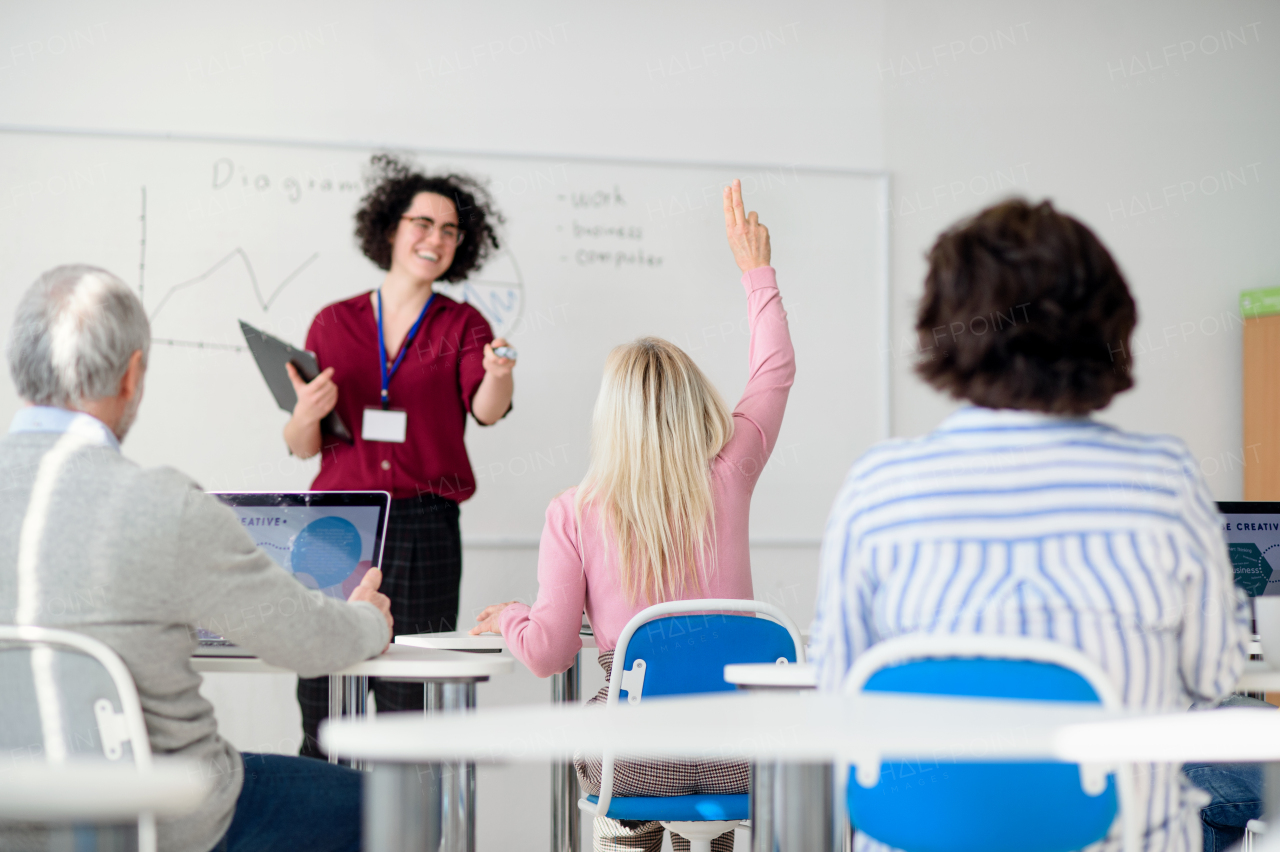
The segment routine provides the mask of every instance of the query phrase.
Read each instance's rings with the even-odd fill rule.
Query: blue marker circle
[[[311,575],[321,589],[341,583],[349,576],[359,563],[362,543],[356,527],[350,522],[340,517],[331,516],[318,519],[307,525],[295,538],[292,545],[290,560],[292,572]]]

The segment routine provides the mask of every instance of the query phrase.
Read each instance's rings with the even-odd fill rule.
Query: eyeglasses
[[[428,217],[417,217],[401,216],[402,220],[409,221],[420,233],[420,237],[428,237],[434,232],[437,226],[434,220]],[[465,232],[461,230],[456,226],[451,224],[445,224],[438,229],[445,240],[457,244],[461,243],[465,236]]]

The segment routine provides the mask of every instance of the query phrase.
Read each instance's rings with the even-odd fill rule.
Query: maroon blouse
[[[305,346],[317,355],[321,370],[332,366],[339,391],[336,410],[355,437],[350,445],[330,435],[323,436],[321,468],[311,487],[316,490],[385,490],[398,500],[430,492],[458,502],[468,499],[475,492],[475,481],[463,438],[472,399],[484,377],[483,347],[495,337],[485,318],[473,307],[437,294],[389,386],[390,408],[407,411],[407,431],[405,443],[365,442],[360,435],[364,408],[380,408],[381,375],[379,367],[378,326],[369,292],[325,307],[314,317]]]

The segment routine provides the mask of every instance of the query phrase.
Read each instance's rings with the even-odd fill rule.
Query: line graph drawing
[[[170,287],[150,314],[149,318],[153,323],[174,294],[204,282],[233,260],[239,259],[249,279],[255,297],[262,310],[267,311],[286,287],[319,258],[319,252],[315,252],[292,271],[265,298],[256,272],[248,255],[242,247],[237,246],[208,269],[199,275]],[[145,278],[147,239],[147,192],[145,184],[141,189],[139,274],[138,279],[138,293],[145,306]],[[158,345],[237,352],[248,352],[248,346],[208,341],[152,337],[152,343]]]
[[[199,341],[190,341],[153,337],[150,341],[154,344],[176,347],[184,347],[202,349],[208,349],[239,352],[248,351],[246,346],[241,345]]]
[[[487,318],[498,336],[509,333],[522,318],[524,307],[524,278],[513,255],[504,250],[487,265],[489,274],[481,278],[449,284],[437,283],[436,288],[455,300],[473,305]],[[320,252],[314,252],[291,271],[267,294],[247,252],[240,246],[236,246],[203,272],[165,289],[157,304],[149,312],[149,318],[154,324],[174,296],[202,284],[229,266],[234,269],[237,261],[247,276],[255,299],[264,312],[268,311],[285,289],[320,258]],[[240,353],[249,351],[247,346],[234,343],[169,337],[152,337],[154,345]],[[144,283],[147,247],[147,187],[142,185],[141,192],[138,294],[146,305]],[[162,290],[153,284],[153,291]]]
[[[263,297],[256,273],[248,256],[242,248],[237,247],[200,275],[171,287],[166,293],[152,313],[150,318],[154,321],[170,298],[177,292],[203,282],[232,260],[239,258],[249,277],[255,297],[264,311],[268,309],[283,289],[319,257],[319,252],[315,252],[287,276],[282,281],[268,297]]]

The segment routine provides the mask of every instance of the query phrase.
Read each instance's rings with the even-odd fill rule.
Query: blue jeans
[[[244,781],[229,830],[212,852],[279,852],[283,850],[307,850],[311,852],[359,852],[361,846],[363,773],[315,759],[271,754],[243,753]]]
[[[1263,765],[1259,763],[1215,764],[1201,764],[1187,763],[1182,770],[1193,784],[1211,794],[1213,800],[1200,812],[1204,836],[1204,852],[1222,852],[1242,838],[1246,824],[1250,819],[1259,819],[1262,814],[1262,791]]]

